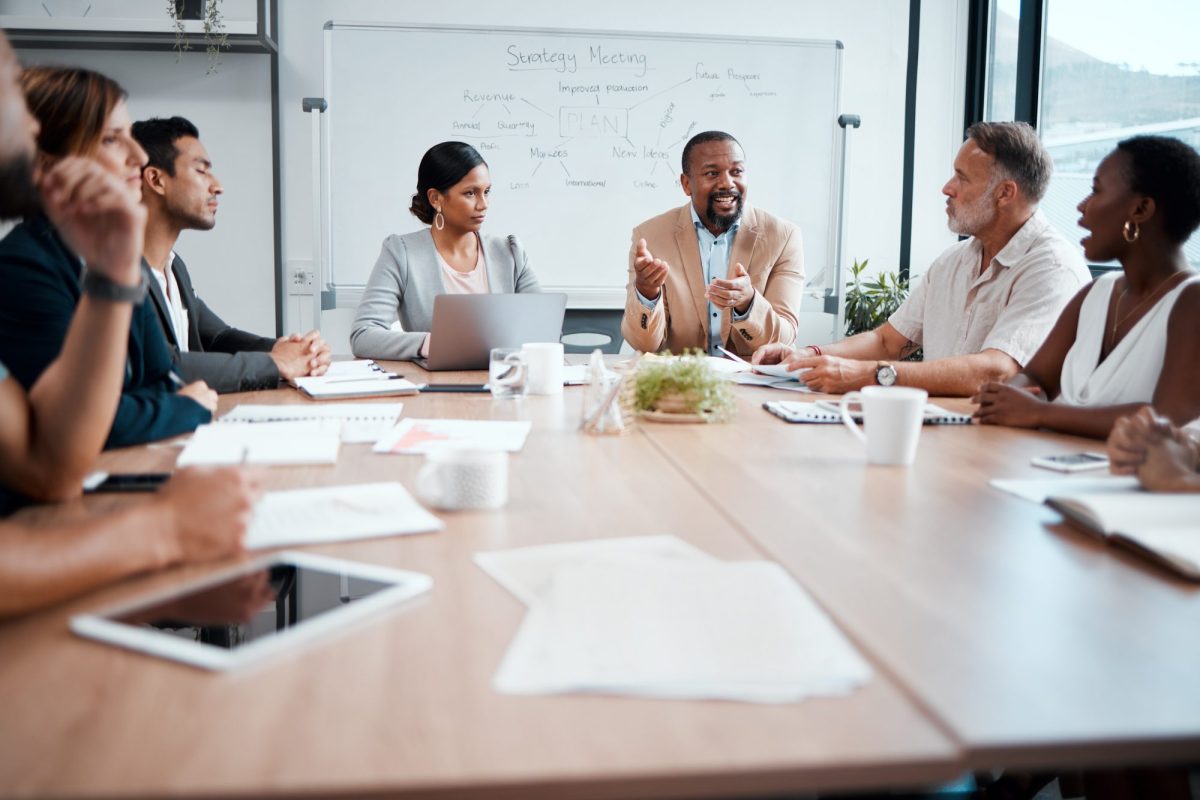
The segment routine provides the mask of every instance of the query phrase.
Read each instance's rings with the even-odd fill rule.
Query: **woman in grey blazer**
[[[360,302],[350,338],[353,354],[358,357],[393,360],[411,360],[428,354],[434,297],[446,293],[520,293],[540,291],[536,278],[528,263],[527,255],[515,236],[500,237],[480,233],[487,212],[491,184],[487,164],[472,146],[459,142],[442,142],[426,152],[418,168],[418,185],[409,211],[430,228],[403,235],[390,235],[385,241]],[[398,317],[403,330],[392,330],[392,324]]]

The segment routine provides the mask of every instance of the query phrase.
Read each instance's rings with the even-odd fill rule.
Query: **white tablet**
[[[324,635],[330,635],[375,612],[421,595],[432,587],[432,578],[423,574],[297,552],[279,552],[194,581],[71,619],[70,625],[75,634],[213,670],[232,670]]]

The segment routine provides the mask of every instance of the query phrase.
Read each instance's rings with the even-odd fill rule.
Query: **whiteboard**
[[[697,131],[726,130],[740,141],[746,156],[748,202],[801,226],[809,285],[833,284],[840,192],[838,113],[842,44],[826,41],[569,30],[458,27],[327,22],[324,33],[326,111],[322,129],[322,200],[327,281],[339,289],[364,286],[386,236],[423,227],[408,211],[419,161],[428,147],[449,139],[474,145],[488,163],[493,186],[485,231],[520,237],[543,289],[567,292],[572,307],[619,307],[623,305],[631,231],[636,224],[688,201],[679,184],[682,148]]]

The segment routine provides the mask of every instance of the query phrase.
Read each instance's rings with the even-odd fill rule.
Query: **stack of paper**
[[[248,550],[290,545],[327,543],[365,538],[440,530],[443,526],[441,521],[421,507],[399,483],[391,482],[284,491],[267,493],[257,505],[245,542]]]
[[[256,423],[303,420],[323,420],[332,419],[341,421],[341,442],[346,443],[375,442],[385,434],[395,423],[403,409],[403,403],[333,403],[320,405],[313,404],[293,405],[262,405],[240,404],[219,419],[220,423]]]
[[[452,447],[497,450],[516,452],[522,449],[531,427],[531,421],[508,421],[441,419],[417,419],[409,418],[402,421],[377,442],[373,450],[378,453],[411,454],[422,454],[439,447]]]
[[[382,370],[375,362],[368,360],[333,362],[325,374],[318,377],[299,377],[289,381],[311,399],[344,399],[365,397],[416,394],[420,389],[417,385],[397,374]]]
[[[825,615],[781,567],[769,562],[720,562],[669,536],[589,542],[476,555],[477,563],[529,605],[529,610],[494,679],[498,691],[521,694],[587,692],[673,698],[720,699],[767,703],[794,702],[809,696],[846,694],[869,679],[870,668]]]
[[[340,442],[341,421],[337,419],[310,420],[284,421],[247,425],[208,424],[198,427],[177,459],[176,466],[254,464],[299,465],[304,464],[336,464]]]

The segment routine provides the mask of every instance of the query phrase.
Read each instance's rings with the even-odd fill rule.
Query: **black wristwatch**
[[[897,380],[897,374],[895,368],[890,364],[886,362],[879,362],[875,371],[875,382],[881,386],[892,386],[896,384]]]
[[[119,284],[100,274],[85,269],[81,284],[83,292],[93,298],[110,302],[127,302],[135,304],[140,303],[146,296],[148,289],[148,281],[144,271],[140,272],[140,281],[134,286],[128,286]]]

